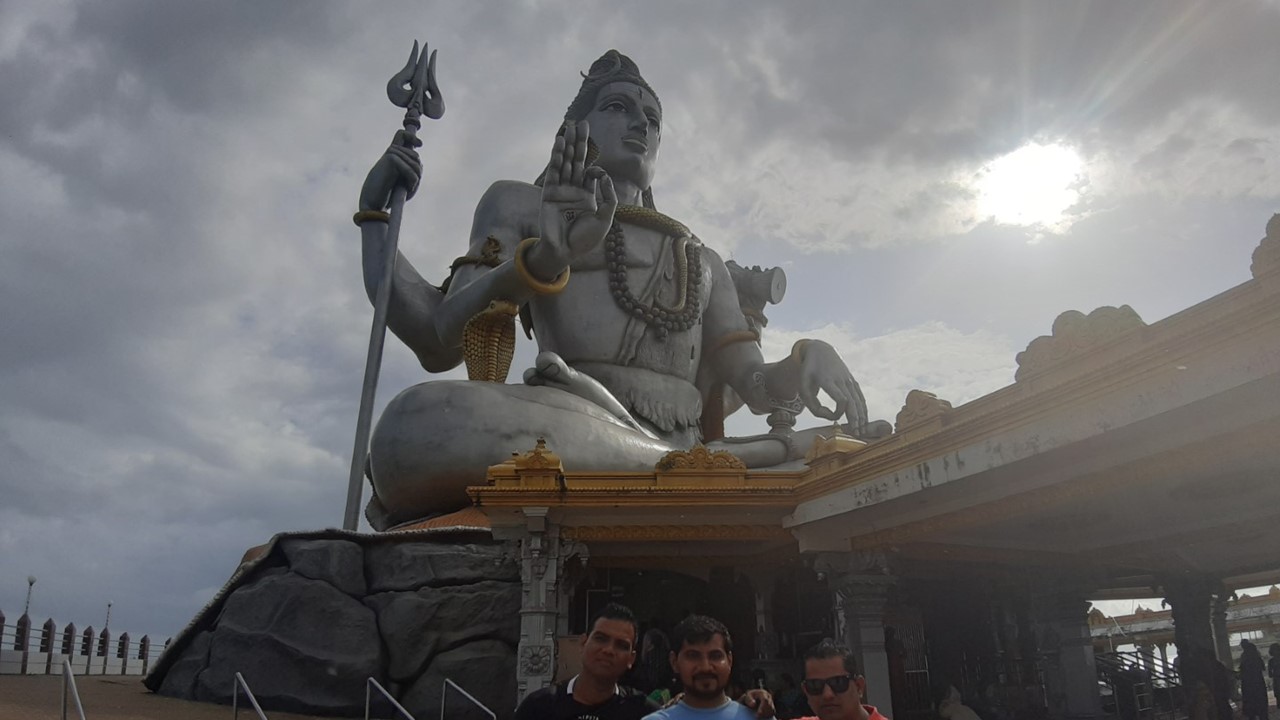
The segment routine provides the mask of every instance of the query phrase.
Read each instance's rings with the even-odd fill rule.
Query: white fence
[[[96,632],[92,626],[80,631],[73,622],[60,630],[51,618],[38,627],[25,615],[16,622],[6,624],[4,613],[0,613],[0,675],[37,675],[62,673],[64,659],[69,662],[75,675],[146,675],[170,641],[153,642],[148,635],[134,641],[127,632],[114,638],[108,628]]]

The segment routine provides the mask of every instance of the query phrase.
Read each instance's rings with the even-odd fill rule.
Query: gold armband
[[[353,221],[357,226],[361,226],[365,222],[371,220],[377,221],[385,223],[389,222],[390,214],[387,212],[379,210],[360,210],[353,215]]]
[[[526,266],[524,256],[527,251],[539,238],[531,237],[523,240],[517,247],[513,255],[515,270],[522,279],[536,294],[551,295],[561,293],[567,285],[570,275],[570,268],[566,267],[555,280],[549,283],[543,282],[532,275]]]

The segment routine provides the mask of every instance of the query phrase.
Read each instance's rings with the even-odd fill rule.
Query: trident
[[[367,455],[372,412],[384,344],[392,278],[398,251],[398,237],[408,190],[399,185],[393,190],[385,239],[386,257],[375,301],[352,459],[343,529],[351,531],[357,530],[363,483],[363,472]],[[390,79],[387,85],[388,99],[397,106],[406,108],[403,124],[405,145],[411,148],[416,145],[416,133],[421,126],[420,115],[434,119],[442,118],[445,109],[442,95],[436,83],[435,72],[436,51],[430,51],[429,60],[425,43],[420,56],[416,39],[406,65]]]

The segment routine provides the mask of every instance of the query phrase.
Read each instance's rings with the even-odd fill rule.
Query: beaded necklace
[[[683,224],[651,208],[637,206],[623,205],[618,208],[612,225],[605,238],[605,255],[609,278],[609,288],[617,307],[654,329],[659,339],[666,339],[670,332],[687,330],[700,323],[702,311],[700,299],[702,275],[701,245]],[[670,307],[655,300],[652,304],[642,303],[629,289],[625,237],[620,220],[675,236],[674,249],[677,267],[677,302]]]

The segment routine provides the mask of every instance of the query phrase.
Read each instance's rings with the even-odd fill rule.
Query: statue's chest
[[[620,259],[622,265],[629,269],[644,271],[650,271],[662,264],[665,255],[671,252],[672,242],[659,232],[645,228],[624,226],[621,246],[623,250],[620,258],[615,251],[609,250],[611,245],[608,238],[572,264],[574,272],[604,271],[618,268]]]
[[[702,261],[701,246],[695,239],[688,237],[671,237],[647,228],[624,225],[622,233],[610,233],[598,248],[573,266],[580,276],[595,275],[605,282],[617,305],[626,313],[650,323],[659,322],[664,338],[669,330],[684,330],[697,323],[706,300],[710,279]]]
[[[641,367],[691,380],[701,344],[701,316],[710,296],[710,270],[703,261],[702,247],[694,238],[672,238],[659,231],[626,224],[620,239],[613,232],[597,247],[573,263],[571,280],[564,294],[551,298],[557,319],[555,335],[545,334],[546,345],[574,359],[603,361],[618,365]],[[591,328],[591,348],[578,347],[582,330]]]

